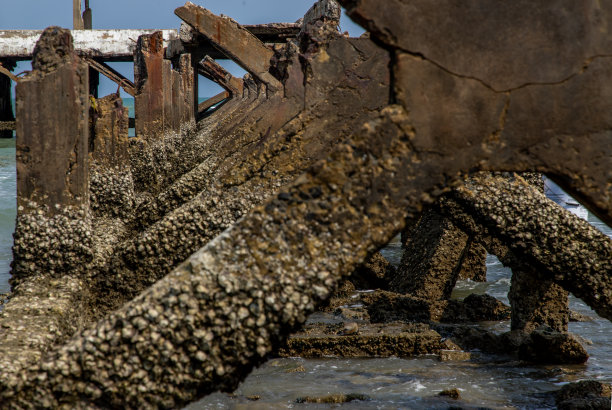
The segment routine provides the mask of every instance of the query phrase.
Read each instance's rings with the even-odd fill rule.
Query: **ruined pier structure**
[[[316,307],[324,304],[341,279],[445,194],[434,209],[492,251],[538,270],[539,275],[582,298],[604,318],[612,318],[611,241],[588,225],[552,208],[545,198],[520,178],[464,181],[467,173],[479,171],[543,171],[611,225],[612,114],[609,24],[612,6],[584,1],[509,2],[485,0],[456,9],[451,1],[389,1],[383,10],[375,0],[342,1],[349,14],[368,29],[369,36],[348,39],[336,30],[341,10],[336,1],[320,0],[306,14],[294,34],[273,45],[237,23],[189,3],[174,12],[185,22],[178,40],[164,46],[159,32],[139,37],[135,58],[136,138],[127,140],[125,112],[116,96],[103,98],[89,110],[86,66],[72,47],[69,32],[52,27],[43,33],[34,54],[35,69],[17,85],[18,209],[11,298],[0,317],[0,400],[8,407],[177,407],[216,390],[232,391],[255,365],[261,364]],[[42,136],[48,120],[41,117],[25,121],[25,107],[34,107],[34,92],[55,81],[67,87],[64,108],[51,124],[63,124],[64,139],[48,146],[33,143],[25,133]],[[225,88],[215,109],[198,116],[194,98],[190,100],[196,69]],[[233,59],[249,73],[242,79],[233,78],[202,53],[208,46]],[[518,313],[516,327],[528,329],[547,320],[536,310]],[[516,43],[517,33],[530,33],[529,42]],[[39,165],[53,156],[54,168]]]

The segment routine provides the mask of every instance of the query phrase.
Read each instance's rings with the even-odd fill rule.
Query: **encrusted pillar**
[[[90,144],[90,171],[91,177],[90,190],[91,208],[96,216],[126,217],[133,211],[134,199],[134,192],[131,171],[129,164],[128,115],[128,109],[124,107],[119,94],[111,94],[96,101],[96,106],[93,110],[94,120],[93,133]]]
[[[88,67],[74,54],[70,32],[54,26],[44,31],[35,48],[32,65],[33,71],[19,82],[16,88],[17,138],[16,142],[17,198],[18,213],[15,235],[13,271],[11,280],[14,285],[23,278],[36,273],[48,273],[57,275],[72,269],[81,270],[91,250],[88,244],[89,231],[87,218],[89,195],[88,160],[88,126],[89,101]]]
[[[520,262],[516,257],[511,265],[512,269],[511,286],[508,295],[512,311],[511,329],[531,332],[541,325],[546,325],[559,332],[567,332],[569,319],[569,305],[568,292],[549,278],[542,277],[538,272],[538,268]],[[537,173],[525,173],[520,175],[540,193],[544,193],[544,184],[541,175]]]
[[[32,65],[33,70],[16,85],[17,135],[16,140],[17,192],[17,216],[14,240],[10,299],[0,314],[0,366],[3,378],[22,377],[26,369],[39,362],[42,355],[49,347],[75,332],[89,320],[85,301],[87,292],[85,283],[93,253],[92,229],[88,211],[89,197],[88,168],[88,68],[73,51],[71,31],[51,26],[43,32],[35,47]],[[0,390],[6,389],[6,385],[2,384]]]
[[[411,232],[411,239],[404,248],[402,259],[397,271],[389,285],[392,291],[432,300],[449,299],[459,274],[460,263],[464,255],[468,241],[468,235],[455,227],[449,219],[432,210],[427,210],[421,217],[417,225]]]

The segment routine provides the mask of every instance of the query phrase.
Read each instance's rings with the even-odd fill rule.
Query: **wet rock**
[[[362,307],[356,308],[348,308],[340,307],[334,311],[334,315],[339,316],[345,320],[350,321],[350,320],[365,321],[370,321],[369,315],[366,309]]]
[[[356,401],[368,401],[372,399],[368,396],[363,394],[337,394],[333,395],[319,397],[315,397],[307,396],[298,398],[295,402],[298,403],[327,404],[346,403]]]
[[[611,407],[612,393],[612,387],[609,383],[605,383],[593,380],[587,380],[565,385],[560,390],[555,393],[556,404],[560,410],[588,409],[597,410],[607,410]]]
[[[358,335],[359,333],[359,325],[355,322],[349,322],[345,324],[343,328],[338,334],[341,335],[345,336],[350,335]]]
[[[456,300],[431,300],[382,291],[375,292],[361,295],[361,299],[369,313],[372,322],[385,322],[398,320],[409,321],[434,321],[454,323],[499,320],[507,320],[510,315],[510,309],[502,303],[489,295],[470,295],[462,301]]]
[[[590,316],[586,315],[583,314],[576,311],[570,310],[569,319],[570,322],[590,322],[594,320],[594,318]]]
[[[386,289],[387,285],[386,278],[394,276],[395,267],[381,254],[377,252],[370,257],[366,262],[358,267],[350,276],[348,280],[352,282],[356,289]]]
[[[457,388],[453,388],[453,389],[444,390],[439,393],[438,395],[448,397],[452,399],[457,400],[461,398],[460,392]]]
[[[440,350],[439,356],[439,360],[443,362],[454,361],[466,361],[471,359],[471,353],[469,352],[453,350]]]
[[[559,363],[568,364],[580,364],[584,363],[588,360],[589,355],[579,342],[571,334],[558,332],[545,326],[541,326],[529,334],[520,345],[519,350],[519,359],[537,363],[555,364]]]

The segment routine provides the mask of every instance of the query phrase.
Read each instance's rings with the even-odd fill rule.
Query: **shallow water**
[[[15,157],[15,139],[0,139],[0,293],[7,293],[9,290],[8,282],[10,271],[10,262],[12,259],[12,248],[13,239],[12,235],[14,230],[16,213],[16,180]]]
[[[437,394],[444,389],[459,388],[462,398],[461,405],[465,408],[485,406],[489,408],[552,408],[554,404],[546,393],[558,389],[565,383],[586,379],[598,379],[612,383],[612,323],[599,317],[579,299],[570,297],[571,309],[594,318],[591,322],[570,323],[570,331],[586,339],[585,346],[591,357],[585,366],[541,366],[523,367],[491,357],[483,357],[477,362],[439,362],[434,356],[411,359],[393,358],[347,359],[330,358],[322,359],[272,359],[256,370],[242,383],[233,395],[215,393],[187,407],[189,410],[243,408],[247,409],[302,408],[329,408],[330,404],[296,404],[296,398],[307,396],[325,396],[331,394],[362,394],[370,397],[370,401],[359,401],[343,404],[342,408],[355,409],[435,408],[446,409],[453,404],[452,400],[438,398]],[[15,220],[15,139],[0,139],[0,293],[8,292],[12,239]],[[453,297],[462,298],[472,293],[487,293],[507,303],[511,271],[490,255],[487,260],[487,284],[460,280],[453,293]],[[398,264],[401,258],[401,244],[397,236],[381,253],[393,263]],[[588,221],[612,238],[612,230],[591,215]],[[509,330],[509,322],[494,322],[483,325],[500,332]],[[247,396],[259,396],[258,401],[248,401]],[[293,371],[302,366],[304,371]]]
[[[579,299],[570,296],[570,308],[595,320],[587,322],[571,322],[568,329],[583,339],[583,344],[591,357],[585,365],[557,366],[521,366],[494,356],[482,356],[475,362],[440,362],[434,357],[424,357],[411,359],[393,358],[352,359],[327,358],[314,360],[298,358],[272,359],[251,373],[232,395],[216,393],[188,406],[188,410],[222,409],[329,408],[331,404],[297,404],[296,399],[306,396],[325,396],[333,394],[363,394],[370,397],[370,401],[357,401],[341,404],[344,409],[411,409],[415,408],[444,409],[460,404],[464,408],[509,408],[540,409],[555,408],[554,401],[548,393],[560,389],[564,384],[587,379],[595,379],[612,383],[612,323],[600,317]],[[472,293],[489,294],[508,304],[511,270],[503,266],[496,257],[489,255],[487,259],[487,283],[479,283],[468,280],[458,281],[452,297],[461,299]],[[401,243],[398,235],[381,253],[396,266],[401,258]],[[439,391],[457,387],[462,395],[459,403],[437,397]],[[500,333],[510,330],[510,321],[485,323],[481,325]],[[589,214],[589,222],[612,238],[612,230],[596,218]],[[247,400],[248,396],[260,396],[257,401]],[[303,372],[290,371],[300,366],[304,368]]]

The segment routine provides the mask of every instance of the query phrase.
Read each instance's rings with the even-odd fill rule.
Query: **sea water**
[[[0,294],[8,293],[9,289],[8,283],[10,271],[10,263],[12,259],[12,249],[16,212],[16,180],[15,157],[15,139],[0,139]]]
[[[365,394],[372,400],[347,403],[341,407],[352,409],[448,408],[453,402],[443,403],[435,396],[444,389],[458,388],[462,397],[461,406],[497,408],[552,408],[555,404],[547,393],[558,389],[566,383],[587,379],[595,379],[612,383],[612,323],[600,318],[578,298],[570,297],[570,308],[591,317],[593,321],[570,323],[569,330],[583,338],[583,344],[591,356],[586,365],[558,366],[523,366],[518,363],[502,361],[494,357],[477,362],[441,362],[431,356],[409,359],[399,358],[343,359],[339,358],[305,359],[300,358],[272,359],[253,371],[232,395],[215,393],[189,406],[189,410],[203,409],[256,408],[264,409],[302,407],[315,408],[330,408],[323,404],[296,404],[296,398],[307,396],[324,396],[332,394]],[[12,240],[16,211],[15,139],[0,139],[0,293],[8,292]],[[459,281],[452,296],[461,299],[471,293],[487,293],[507,303],[511,271],[490,255],[487,259],[487,283]],[[401,244],[397,236],[381,253],[397,266],[401,257]],[[481,325],[500,332],[509,330],[509,321],[485,323]],[[587,220],[607,235],[612,237],[612,230],[592,215]],[[258,401],[248,401],[249,396],[259,396]],[[128,99],[126,106],[133,106]]]

